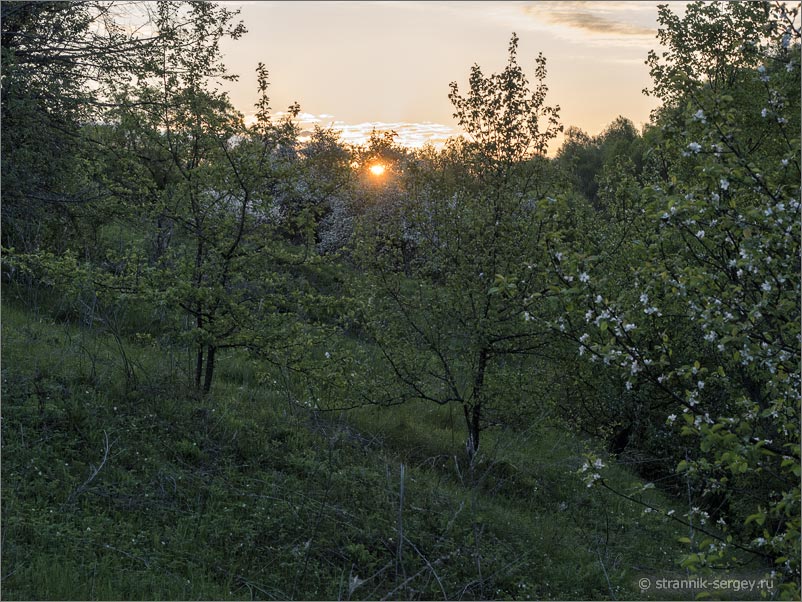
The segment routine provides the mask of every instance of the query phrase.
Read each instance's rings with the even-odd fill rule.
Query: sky
[[[239,81],[228,85],[233,105],[248,116],[257,97],[255,69],[260,60],[269,68],[271,107],[278,113],[297,100],[302,109],[301,128],[335,127],[346,142],[362,143],[374,128],[396,130],[400,144],[419,147],[426,142],[437,144],[460,131],[448,99],[449,83],[456,80],[462,92],[466,91],[470,66],[478,63],[486,75],[501,71],[507,60],[507,49],[513,31],[519,35],[518,62],[533,81],[536,55],[541,51],[547,59],[548,105],[559,104],[561,122],[596,135],[621,114],[641,127],[658,101],[641,93],[651,83],[645,60],[650,49],[656,49],[657,2],[608,1],[518,2],[428,2],[410,1],[271,2],[222,2],[230,8],[238,8],[248,32],[241,40],[223,42],[222,48],[229,70],[240,75]],[[672,3],[675,11],[682,12],[685,2]]]

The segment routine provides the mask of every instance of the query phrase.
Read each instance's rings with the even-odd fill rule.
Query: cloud
[[[323,113],[316,115],[309,113],[301,112],[295,121],[301,130],[299,139],[308,140],[311,136],[315,126],[333,130],[339,133],[340,140],[348,144],[360,145],[367,142],[374,128],[377,132],[394,131],[398,134],[396,141],[400,145],[412,148],[420,148],[428,143],[440,148],[448,138],[461,135],[460,131],[452,126],[430,122],[391,122],[371,121],[359,123],[349,123],[336,119],[334,115]],[[245,124],[251,124],[255,122],[255,116],[248,113],[245,117]],[[280,119],[288,114],[283,111],[279,111],[272,114],[275,119]]]
[[[653,20],[656,13],[656,7],[654,3],[628,2],[603,2],[568,1],[564,2],[538,2],[524,6],[526,14],[549,24],[578,29],[596,35],[634,37],[654,37],[657,27],[644,25],[644,18]]]
[[[373,129],[380,132],[393,130],[397,133],[396,143],[411,148],[419,148],[428,143],[437,147],[442,146],[449,137],[459,135],[459,131],[450,126],[428,122],[419,123],[403,122],[365,122],[357,124],[349,124],[342,121],[334,121],[329,124],[332,129],[340,132],[340,137],[344,142],[352,144],[362,144],[367,142]]]

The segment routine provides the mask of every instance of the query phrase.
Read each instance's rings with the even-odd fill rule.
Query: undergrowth
[[[291,403],[278,386],[255,376],[260,367],[234,354],[221,358],[218,383],[204,399],[185,394],[183,360],[148,340],[125,340],[126,361],[135,366],[136,383],[127,382],[118,344],[110,335],[52,321],[8,304],[3,309],[2,366],[2,594],[5,599],[561,599],[642,598],[634,577],[641,572],[671,570],[680,554],[677,526],[601,489],[586,487],[576,473],[592,443],[574,438],[550,423],[547,416],[524,428],[488,431],[480,456],[469,465],[463,450],[462,425],[450,408],[412,404],[390,408],[368,407],[346,413],[315,412]],[[621,467],[612,474],[623,489],[638,481]],[[642,495],[661,496],[653,489]]]

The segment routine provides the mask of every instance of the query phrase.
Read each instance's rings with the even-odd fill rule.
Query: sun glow
[[[386,167],[382,164],[373,164],[369,169],[371,173],[375,176],[381,176],[385,173]]]

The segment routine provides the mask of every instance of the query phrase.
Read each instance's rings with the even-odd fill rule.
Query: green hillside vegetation
[[[345,145],[336,131],[319,129],[300,141],[295,103],[277,120],[270,105],[267,67],[259,63],[256,120],[249,124],[229,102],[218,42],[246,33],[234,10],[209,2],[148,4],[149,34],[119,25],[113,4],[15,2],[2,4],[2,598],[7,599],[696,599],[799,599],[800,588],[800,8],[774,3],[690,3],[680,18],[668,5],[658,9],[660,50],[647,57],[659,106],[642,132],[622,116],[595,137],[571,127],[554,157],[545,152],[564,127],[548,95],[546,57],[538,55],[531,74],[519,64],[517,35],[510,37],[507,64],[498,74],[471,67],[466,86],[452,82],[448,96],[466,137],[414,150],[397,145],[394,132],[375,132],[365,145]],[[768,585],[661,589],[658,579],[759,579]]]
[[[676,525],[608,492],[588,488],[575,473],[590,444],[552,428],[547,417],[519,433],[501,433],[471,470],[465,463],[461,425],[440,408],[403,406],[359,413],[312,413],[287,400],[282,389],[261,382],[254,367],[238,357],[221,364],[218,383],[204,400],[182,397],[164,383],[169,377],[150,346],[126,341],[129,361],[154,375],[133,393],[122,388],[123,367],[113,337],[35,317],[18,307],[4,306],[3,380],[4,432],[4,567],[4,596],[10,599],[321,599],[398,597],[431,599],[571,597],[575,598],[638,597],[637,571],[653,571],[681,553]],[[614,467],[609,479],[626,491],[638,491],[642,482],[624,468]],[[672,505],[654,489],[634,494],[646,502]],[[403,544],[398,551],[400,468],[404,466],[404,498],[400,516]]]

